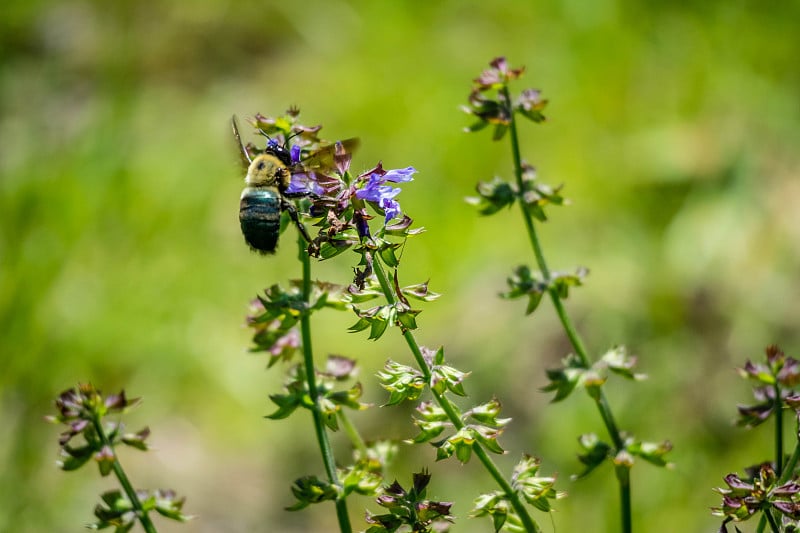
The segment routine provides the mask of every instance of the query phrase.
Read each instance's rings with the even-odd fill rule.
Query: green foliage
[[[563,498],[567,494],[554,490],[555,477],[543,477],[537,475],[540,468],[541,461],[537,458],[526,455],[515,465],[512,477],[512,489],[522,495],[527,502],[543,512],[548,512],[552,510],[550,500]],[[490,516],[496,533],[503,529],[512,532],[522,532],[526,531],[509,502],[507,496],[498,490],[480,495],[475,501],[469,516],[476,517]]]
[[[167,518],[183,522],[190,518],[181,512],[186,498],[178,498],[174,491],[160,489],[152,491],[134,490],[117,457],[116,446],[122,444],[143,451],[149,450],[146,441],[151,431],[146,427],[135,433],[123,433],[122,423],[107,423],[103,417],[127,412],[140,403],[140,399],[128,399],[124,391],[104,397],[100,391],[90,384],[80,384],[77,388],[66,390],[59,395],[55,402],[58,414],[46,417],[50,422],[64,424],[68,428],[60,435],[59,442],[64,459],[58,463],[64,471],[74,471],[94,458],[102,477],[114,473],[123,489],[108,491],[100,495],[103,503],[96,506],[94,513],[98,521],[88,527],[95,529],[115,528],[115,533],[124,533],[131,530],[139,521],[147,533],[156,532],[148,514],[153,511]],[[76,438],[83,442],[77,446],[71,443]]]
[[[546,392],[556,391],[552,402],[561,401],[570,395],[576,387],[580,386],[586,389],[589,394],[594,397],[597,389],[607,381],[609,372],[613,373],[630,380],[642,380],[647,377],[643,374],[633,372],[636,362],[636,357],[628,355],[625,346],[619,346],[609,350],[588,368],[580,358],[572,354],[564,358],[562,367],[545,371],[550,382],[541,389]]]
[[[720,446],[741,436],[717,407],[742,398],[727,370],[741,364],[731,345],[752,353],[769,342],[794,343],[799,299],[790,298],[798,269],[796,219],[788,203],[794,198],[799,134],[795,96],[800,90],[793,45],[799,4],[722,2],[580,4],[549,1],[478,3],[466,18],[462,1],[431,3],[310,2],[299,12],[286,3],[205,3],[194,10],[174,1],[97,3],[8,0],[0,18],[0,138],[0,308],[4,369],[0,384],[0,422],[8,431],[0,474],[0,530],[28,533],[63,530],[86,519],[78,502],[93,498],[92,488],[70,483],[56,487],[50,474],[55,455],[40,447],[54,429],[35,423],[55,391],[78,378],[141,391],[155,409],[146,421],[154,427],[181,428],[188,419],[203,438],[174,441],[196,465],[210,468],[215,484],[192,476],[190,502],[202,509],[203,520],[191,525],[198,533],[234,514],[240,518],[228,531],[249,531],[267,517],[274,530],[298,528],[292,519],[253,504],[248,489],[255,484],[274,495],[285,488],[276,466],[305,465],[313,447],[304,424],[269,433],[269,454],[253,423],[265,390],[252,361],[240,355],[249,335],[239,330],[243,296],[296,274],[292,240],[284,238],[273,261],[261,261],[243,246],[234,217],[242,178],[227,140],[230,112],[275,111],[296,102],[311,116],[325,120],[328,139],[360,135],[385,163],[412,160],[436,192],[420,187],[400,195],[430,232],[413,243],[419,263],[406,265],[409,282],[428,278],[446,296],[420,329],[424,343],[444,342],[460,367],[473,370],[469,390],[499,394],[520,427],[527,425],[542,358],[559,357],[561,343],[489,297],[467,312],[461,292],[504,290],[494,274],[528,257],[486,251],[485,239],[521,243],[513,211],[486,220],[471,219],[460,202],[478,179],[509,170],[507,148],[452,134],[465,122],[453,105],[493,42],[504,42],[504,50],[550,98],[547,126],[524,139],[523,149],[545,176],[567,181],[574,209],[547,211],[553,222],[542,235],[561,265],[591,264],[594,281],[568,304],[596,350],[623,341],[643,355],[641,366],[656,379],[647,400],[634,401],[620,389],[626,428],[648,427],[671,436],[691,461],[679,461],[692,475],[638,476],[635,483],[646,493],[672,495],[674,506],[646,497],[636,519],[642,530],[677,529],[688,523],[713,531],[719,522],[698,512],[698,502],[711,507],[715,498],[696,487],[709,486],[749,451]],[[575,470],[574,454],[557,455],[585,428],[583,415],[557,407],[542,420],[557,420],[560,435],[508,431],[504,443],[511,450],[532,447],[561,473]],[[599,530],[611,530],[606,498],[576,491],[559,503],[558,530],[580,531],[588,520]],[[481,491],[482,477],[469,475],[447,489],[449,498],[462,502]],[[371,353],[360,361],[366,376],[381,368],[386,355],[407,363],[387,340],[384,357]],[[418,468],[429,452],[423,448],[401,460],[405,468]],[[350,354],[364,339],[359,334],[335,349]],[[665,405],[681,417],[653,417],[654,408]],[[383,421],[378,409],[362,415],[368,426]],[[320,90],[320,80],[343,80],[336,90]],[[234,497],[223,501],[211,487],[229,487]],[[511,382],[496,381],[514,358]],[[158,478],[160,464],[146,464],[142,473]],[[463,522],[458,530],[481,531],[488,525]],[[235,441],[237,454],[217,453]],[[255,478],[263,470],[277,473],[269,480]],[[395,80],[376,91],[378,78]],[[252,458],[244,474],[240,458]]]
[[[367,533],[392,533],[404,527],[410,528],[412,533],[429,533],[446,530],[447,523],[454,521],[454,517],[449,513],[452,503],[427,500],[426,495],[431,476],[425,471],[413,474],[412,488],[406,490],[396,481],[384,487],[376,502],[390,512],[379,515],[367,514],[366,521],[373,526],[367,529]]]
[[[528,302],[526,309],[526,314],[531,314],[537,309],[544,294],[549,291],[553,291],[558,297],[563,299],[568,297],[570,287],[581,286],[584,277],[588,274],[588,270],[584,268],[578,268],[575,274],[566,274],[555,272],[551,272],[547,280],[542,279],[541,275],[533,274],[529,267],[523,265],[516,268],[512,276],[506,280],[510,290],[500,295],[507,299],[514,299],[527,296]]]

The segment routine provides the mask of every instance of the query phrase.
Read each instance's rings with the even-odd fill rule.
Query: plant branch
[[[775,471],[778,477],[781,477],[783,470],[783,457],[784,453],[783,448],[783,402],[781,396],[781,390],[780,385],[776,379],[774,388],[775,398],[775,431],[774,435],[775,457]]]
[[[329,482],[341,488],[341,484],[336,473],[335,460],[325,427],[319,400],[319,393],[316,382],[316,376],[311,339],[310,317],[311,297],[311,271],[310,258],[306,250],[307,244],[303,236],[299,234],[298,239],[299,255],[303,269],[302,292],[306,308],[301,317],[301,329],[304,365],[307,385],[310,397],[313,403],[312,413],[316,436]],[[336,513],[339,524],[339,528],[342,533],[351,533],[352,529],[350,522],[345,499],[341,497],[335,500]]]
[[[798,428],[796,432],[796,439],[794,451],[784,466],[783,470],[779,477],[778,486],[787,483],[791,478],[800,459],[800,420],[798,420]]]
[[[367,451],[367,445],[355,427],[344,409],[340,409],[338,412],[338,416],[342,427],[349,438],[355,449],[359,451],[362,455],[366,455]]]
[[[769,509],[763,510],[763,516],[765,516],[768,522],[773,533],[780,533],[780,529],[777,523],[771,513]]]
[[[520,195],[519,199],[520,207],[529,238],[537,263],[545,282],[548,286],[548,292],[560,321],[573,347],[581,361],[586,368],[591,367],[591,362],[583,343],[564,307],[562,300],[556,289],[550,286],[551,274],[546,262],[540,241],[539,241],[531,214],[525,207],[521,192],[524,190],[523,173],[516,122],[508,88],[504,86],[502,93],[509,108],[510,124],[509,124],[511,148],[517,187]],[[610,437],[613,442],[617,452],[623,451],[625,445],[605,395],[601,388],[596,400],[596,404]],[[631,533],[631,509],[629,475],[624,483],[620,480],[620,489],[623,533]]]
[[[473,452],[505,494],[522,522],[527,532],[532,533],[538,533],[540,529],[509,482],[505,479],[491,458],[479,443],[475,441],[472,446]],[[425,379],[426,383],[431,384],[431,371],[423,356],[421,349],[412,332],[407,329],[403,329],[403,335],[416,362]],[[429,388],[436,402],[445,412],[449,420],[458,431],[463,428],[464,424],[455,407],[445,395],[436,392],[433,388]],[[373,268],[383,292],[385,298],[390,305],[394,305],[397,300],[380,260],[376,256],[373,261]]]
[[[92,422],[96,432],[105,446],[112,451],[114,459],[113,458],[112,468],[115,474],[131,504],[142,526],[147,533],[158,533],[148,514],[144,509],[135,491],[119,461],[116,452],[103,428],[99,416],[95,415],[92,416]]]

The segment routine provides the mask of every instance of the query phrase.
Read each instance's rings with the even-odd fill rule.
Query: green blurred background
[[[508,470],[522,452],[536,453],[569,493],[553,518],[558,531],[616,531],[617,488],[609,466],[574,484],[578,434],[603,431],[591,402],[581,394],[553,407],[539,390],[545,368],[556,365],[569,349],[549,305],[524,318],[524,304],[496,298],[512,266],[533,261],[517,211],[482,219],[463,201],[478,180],[511,173],[508,145],[460,132],[471,120],[459,111],[477,74],[498,54],[528,69],[519,88],[538,86],[551,101],[545,126],[524,124],[521,150],[546,183],[565,183],[572,206],[554,210],[541,235],[553,269],[591,268],[586,287],[573,291],[567,304],[593,354],[624,342],[651,378],[642,384],[611,382],[608,392],[622,427],[647,440],[672,440],[674,471],[638,464],[633,473],[635,525],[637,531],[714,531],[719,522],[708,514],[724,474],[770,457],[770,430],[746,431],[732,426],[736,403],[748,401],[748,389],[733,369],[774,341],[793,354],[798,346],[800,240],[800,76],[797,34],[800,3],[600,1],[388,2],[313,0],[306,2],[118,2],[6,0],[0,18],[0,525],[0,531],[82,531],[100,492],[115,485],[89,469],[68,475],[56,469],[58,429],[43,422],[57,393],[81,381],[146,398],[128,426],[150,425],[155,453],[126,452],[122,459],[138,486],[169,486],[188,496],[186,510],[199,518],[187,525],[163,524],[162,532],[334,531],[332,505],[287,514],[293,478],[323,472],[306,413],[276,423],[261,418],[273,409],[266,396],[281,389],[282,371],[265,369],[266,358],[247,354],[246,303],[262,288],[298,275],[294,245],[286,241],[275,257],[259,258],[243,245],[236,214],[242,179],[228,125],[230,115],[277,114],[297,103],[305,123],[324,123],[325,138],[361,137],[353,168],[416,166],[420,173],[401,195],[402,206],[428,232],[410,242],[404,254],[403,283],[430,280],[443,299],[424,306],[418,338],[429,347],[442,344],[457,367],[473,371],[467,388],[476,402],[497,395],[514,420],[501,441],[510,453],[498,461]],[[390,475],[407,482],[411,470],[432,469],[431,497],[456,501],[457,531],[489,531],[490,523],[466,519],[472,498],[493,485],[478,464],[435,463],[431,448],[405,446]],[[314,321],[317,353],[339,353],[359,358],[368,402],[385,401],[373,375],[387,358],[410,361],[397,334],[373,343],[344,331],[354,318],[330,312]],[[353,416],[367,438],[412,436],[409,409],[374,409]],[[350,264],[347,259],[318,267],[318,277],[346,283]],[[349,503],[355,528],[363,529],[363,509],[379,510],[368,498]],[[347,444],[335,434],[340,457],[347,458]],[[548,516],[537,515],[547,531],[553,527]]]

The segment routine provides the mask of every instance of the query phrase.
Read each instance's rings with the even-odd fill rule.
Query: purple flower
[[[417,171],[412,167],[384,171],[380,163],[376,168],[361,176],[363,180],[366,176],[366,186],[356,190],[356,197],[374,204],[385,214],[385,224],[391,220],[401,215],[400,205],[394,198],[401,192],[401,188],[397,188],[384,184],[388,182],[398,183],[412,181],[412,175]]]
[[[417,172],[413,167],[410,166],[403,169],[395,169],[387,171],[385,173],[382,177],[383,181],[388,181],[397,183],[404,182],[408,182],[413,180],[412,175]]]
[[[301,149],[302,150],[300,146],[295,144],[291,146],[290,153],[291,161],[294,165],[295,164],[300,162]]]
[[[322,196],[327,191],[317,182],[317,176],[313,173],[299,172],[301,173],[293,173],[288,187],[285,192],[286,194],[295,196],[306,195]]]

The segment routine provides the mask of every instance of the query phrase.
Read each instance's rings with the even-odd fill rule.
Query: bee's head
[[[267,138],[267,144],[263,153],[272,155],[276,157],[288,167],[300,162],[301,148],[297,145],[289,146],[289,141],[300,133],[298,132],[292,133],[282,143],[268,135],[263,129],[259,129],[260,134]]]
[[[282,163],[288,167],[293,164],[292,156],[290,150],[285,147],[287,146],[282,145],[271,139],[270,139],[265,150],[264,154],[270,154],[274,156],[279,159]]]

